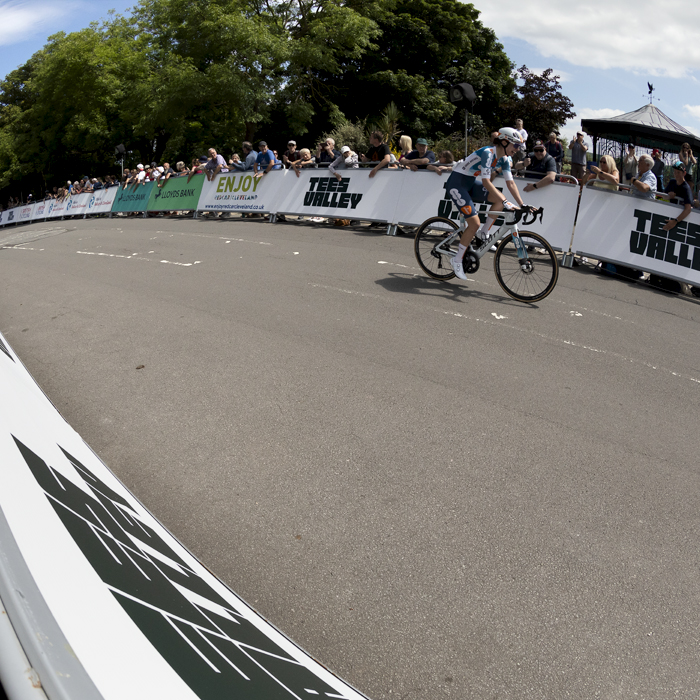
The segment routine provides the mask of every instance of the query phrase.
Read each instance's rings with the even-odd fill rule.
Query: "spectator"
[[[300,156],[296,146],[298,146],[294,140],[290,140],[288,143],[288,147],[282,157],[282,160],[286,168],[292,168],[292,165],[295,161],[300,160]]]
[[[554,158],[556,166],[556,171],[559,175],[562,171],[564,151],[562,144],[557,138],[557,134],[554,132],[549,133],[549,139],[546,144],[547,154]]]
[[[189,171],[187,183],[189,183],[192,177],[195,175],[201,174],[205,172],[205,167],[209,160],[206,156],[201,156],[198,158],[193,159],[192,165]]]
[[[273,152],[269,150],[266,141],[259,141],[259,151],[254,166],[254,177],[261,177],[271,171],[276,162]]]
[[[591,183],[591,186],[618,192],[618,188],[620,176],[614,158],[608,155],[603,155],[600,160],[599,166],[591,165],[591,172],[585,180],[586,184]]]
[[[638,166],[639,158],[637,157],[634,144],[628,144],[628,151],[623,161],[622,167],[623,171],[624,184],[629,184],[633,178],[637,178],[639,174],[639,170]],[[653,164],[653,158],[652,160],[652,166]]]
[[[272,151],[275,159],[275,166],[274,164],[272,170],[279,170],[283,169],[283,165],[282,162],[279,157],[277,149]]]
[[[412,151],[406,156],[400,159],[400,163],[413,171],[422,170],[426,169],[428,165],[435,163],[436,158],[434,152],[428,149],[428,144],[427,140],[423,138],[419,138],[416,143],[416,149]]]
[[[654,200],[657,189],[657,183],[655,175],[651,172],[654,162],[652,157],[647,154],[644,154],[638,158],[638,177],[633,177],[630,182],[630,190],[633,195],[645,199]]]
[[[358,168],[358,156],[346,145],[341,148],[340,154],[329,166],[329,171],[335,176],[338,181],[342,181],[342,176],[337,172],[336,168]]]
[[[235,169],[236,164],[240,164],[242,162],[238,153],[234,153],[229,161],[229,168],[231,169]]]
[[[690,145],[687,143],[683,143],[680,150],[679,155],[679,160],[685,165],[685,173],[692,174],[693,166],[696,166],[697,160],[693,154]]]
[[[177,175],[176,171],[171,168],[169,163],[165,162],[159,169],[159,174],[157,178],[157,187],[162,188],[169,178]]]
[[[675,227],[679,222],[684,220],[691,212],[693,204],[693,194],[689,183],[685,180],[686,172],[685,164],[681,160],[677,160],[672,166],[673,178],[666,187],[667,199],[678,198],[684,206],[684,210],[680,213],[678,217],[670,219],[663,228],[664,231],[668,231]]]
[[[657,186],[660,191],[664,189],[663,179],[664,173],[664,163],[660,156],[660,152],[659,149],[654,148],[652,152],[652,157],[654,160],[654,165],[652,171],[657,179]]]
[[[300,168],[307,168],[316,167],[315,158],[311,154],[310,150],[306,148],[303,148],[299,151],[300,159],[292,163],[292,167],[294,168],[296,176],[298,177],[300,176],[299,172]]]
[[[100,178],[93,178],[92,183],[92,188],[93,192],[96,192],[100,190],[104,189],[104,185]]]
[[[526,158],[527,151],[527,146],[528,132],[524,128],[522,119],[515,119],[515,129],[523,139],[521,149],[512,157],[512,161],[515,165]]]
[[[451,172],[454,164],[454,157],[451,151],[445,150],[440,153],[437,164],[428,164],[427,169],[437,173],[439,175]]]
[[[370,137],[370,147],[367,152],[361,156],[362,162],[375,162],[378,164],[369,172],[369,177],[373,178],[380,169],[389,165],[391,161],[391,154],[389,146],[383,140],[385,135],[380,131],[374,131]]]
[[[245,161],[240,163],[234,163],[232,168],[238,171],[245,171],[254,170],[254,165],[256,161],[258,154],[253,148],[252,143],[245,141],[242,144],[242,149],[244,153]]]
[[[406,135],[402,135],[399,140],[399,146],[400,154],[399,161],[404,157],[405,157],[414,150],[411,137]]]
[[[176,165],[176,176],[179,177],[189,175],[189,170],[183,161],[178,161]]]
[[[208,180],[211,181],[220,173],[225,173],[229,172],[225,159],[221,155],[217,153],[216,149],[210,148],[208,151],[209,159],[205,166],[205,172]]]
[[[335,142],[333,138],[329,137],[324,141],[320,142],[317,147],[316,158],[316,162],[319,164],[329,164],[336,160],[336,159],[341,153],[334,148]]]
[[[586,168],[587,158],[586,154],[588,150],[588,146],[584,142],[584,133],[580,131],[576,133],[576,138],[571,142],[570,147],[572,155],[571,175],[579,181],[583,179],[586,172]]]
[[[526,177],[539,180],[535,183],[528,183],[524,188],[524,192],[530,192],[536,189],[541,189],[553,183],[557,174],[556,163],[553,157],[547,153],[545,145],[541,140],[535,142],[533,153],[525,158],[524,162],[527,172]]]

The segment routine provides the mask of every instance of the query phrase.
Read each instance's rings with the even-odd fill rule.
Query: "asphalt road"
[[[0,328],[57,408],[121,479],[177,537],[238,593],[309,652],[374,700],[698,698],[700,694],[699,466],[700,308],[698,301],[598,275],[587,268],[563,269],[553,295],[537,305],[518,304],[502,294],[488,262],[469,282],[438,283],[419,273],[409,237],[388,238],[374,231],[243,221],[120,218],[53,222],[0,231],[0,240],[21,245],[0,250]]]

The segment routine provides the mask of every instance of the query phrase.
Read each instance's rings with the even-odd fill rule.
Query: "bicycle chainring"
[[[473,274],[477,272],[480,266],[480,262],[479,258],[472,253],[466,252],[463,259],[463,267],[465,274]]]

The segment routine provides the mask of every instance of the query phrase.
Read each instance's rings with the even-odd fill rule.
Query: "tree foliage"
[[[464,113],[449,102],[448,87],[456,82],[471,82],[479,98],[469,119],[475,136],[500,125],[504,103],[532,123],[546,118],[535,115],[539,94],[549,94],[528,71],[524,76],[527,90],[517,97],[512,65],[492,30],[479,23],[479,13],[471,4],[452,0],[201,0],[139,0],[130,17],[113,16],[76,33],[52,35],[44,48],[0,83],[0,188],[21,181],[38,190],[60,176],[75,177],[115,168],[114,146],[123,142],[127,149],[127,164],[195,157],[213,145],[226,154],[238,149],[241,140],[263,138],[281,147],[288,138],[305,139],[311,146],[321,134],[355,134],[358,148],[366,137],[361,131],[384,122],[392,131],[435,140],[463,131]],[[556,81],[547,75],[544,87]]]
[[[556,132],[570,119],[576,116],[570,99],[562,94],[559,76],[554,74],[552,69],[546,69],[541,74],[535,73],[523,65],[517,72],[518,78],[522,83],[517,89],[518,95],[503,105],[504,122],[514,125],[515,119],[522,119],[530,141],[537,139],[545,140],[552,131]]]

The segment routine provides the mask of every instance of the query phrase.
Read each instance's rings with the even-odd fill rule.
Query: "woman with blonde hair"
[[[599,166],[590,166],[591,173],[586,180],[586,184],[591,183],[592,186],[617,192],[620,179],[620,175],[614,159],[609,155],[605,155],[600,158]]]
[[[688,143],[683,143],[680,150],[679,154],[679,158],[684,165],[685,165],[686,173],[690,174],[693,166],[697,164],[697,160],[693,154],[691,147]]]
[[[400,158],[408,155],[413,149],[412,138],[406,135],[402,135],[399,140]]]

